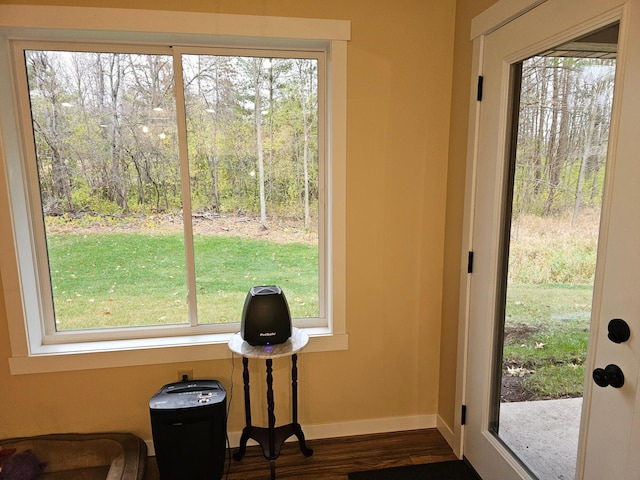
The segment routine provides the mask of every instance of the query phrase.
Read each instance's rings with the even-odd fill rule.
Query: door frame
[[[469,101],[469,111],[466,166],[465,175],[464,215],[463,220],[461,258],[460,265],[469,265],[469,253],[473,248],[473,234],[476,172],[479,123],[480,117],[480,103],[478,99],[478,79],[482,75],[484,42],[484,37],[497,29],[541,4],[547,0],[500,0],[477,16],[472,19],[470,39],[473,43]],[[467,269],[462,268],[460,274],[460,293],[459,297],[455,409],[454,434],[452,447],[457,457],[462,458],[464,454],[464,445],[463,410],[466,401],[468,334],[469,328],[470,288],[471,278]]]

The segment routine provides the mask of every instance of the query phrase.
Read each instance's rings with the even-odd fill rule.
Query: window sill
[[[227,345],[232,334],[220,334],[202,335],[195,337],[177,337],[78,343],[70,345],[50,345],[42,346],[36,355],[20,357],[14,356],[9,358],[10,373],[13,375],[96,369],[210,360],[231,358],[232,354]],[[348,334],[331,334],[327,328],[305,328],[311,340],[302,353],[346,350],[348,346]]]

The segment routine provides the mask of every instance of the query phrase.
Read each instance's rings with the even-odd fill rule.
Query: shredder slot
[[[168,390],[165,392],[168,394],[180,393],[201,392],[214,390],[216,391],[220,389],[213,387],[194,386],[194,387],[177,388]]]

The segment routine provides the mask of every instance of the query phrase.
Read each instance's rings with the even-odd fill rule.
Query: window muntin
[[[324,286],[321,252],[323,214],[318,196],[322,185],[320,121],[322,52],[283,56],[281,52],[271,51],[252,56],[209,54],[146,53],[118,48],[118,52],[25,48],[37,164],[41,194],[31,200],[44,213],[47,250],[39,249],[40,258],[49,259],[50,271],[40,270],[45,330],[56,343],[55,332],[110,328],[112,333],[99,332],[99,338],[119,338],[121,327],[184,325],[192,328],[139,331],[136,335],[149,336],[210,331],[217,324],[237,321],[245,292],[254,284],[279,283],[288,295],[293,317],[316,318],[315,325],[322,323]],[[255,186],[250,202],[238,203],[237,195],[220,196],[200,187],[212,178],[197,174],[204,161],[205,173],[214,173],[206,156],[217,159],[226,146],[228,164],[235,160],[237,175],[226,174],[228,188],[255,179],[258,151],[250,146],[261,138],[263,158],[267,142],[269,161],[282,156],[283,145],[298,134],[302,148],[288,153],[297,161],[306,158],[308,185],[309,196],[297,194],[298,203],[311,206],[302,215],[305,241],[252,245],[251,254],[228,251],[248,242],[244,240],[213,246],[207,229],[217,215],[243,212],[232,221],[248,223],[255,207]],[[275,68],[291,73],[297,67],[299,84],[283,82],[286,88],[265,88],[266,77],[257,77],[251,108],[250,77],[239,75],[238,88],[226,91],[233,101],[227,106],[236,111],[231,125],[203,120],[225,113],[210,76],[221,72],[201,66],[205,63],[260,65],[272,81]],[[255,108],[256,91],[269,94],[260,99],[271,122],[275,116],[275,98],[280,97],[289,110],[297,100],[299,115],[291,117],[284,132],[275,133],[270,124],[268,143],[258,130],[265,113]],[[262,270],[255,268],[258,262],[237,266],[238,272],[223,263],[211,265],[210,259],[227,261],[249,255],[270,261]],[[271,206],[266,200],[269,182],[265,182],[265,201],[260,203],[264,224],[292,205]],[[88,168],[105,175],[70,175],[72,169]],[[82,215],[78,223],[78,206],[95,214],[97,201],[102,215]],[[143,217],[143,224],[126,225],[132,212]],[[215,282],[231,277],[234,287],[223,288]],[[272,173],[272,194],[282,179]],[[186,133],[187,145],[179,146],[181,127]],[[221,78],[229,85],[233,76],[228,69]],[[299,261],[282,264],[281,256]],[[174,78],[185,80],[174,89]],[[215,89],[208,94],[203,96],[203,88]],[[68,234],[72,222],[77,233]],[[81,275],[77,265],[85,261]],[[246,117],[253,117],[253,130]],[[241,96],[244,83],[250,86]],[[274,148],[274,136],[281,148]],[[101,251],[99,263],[94,252]],[[284,252],[293,248],[301,252]],[[74,338],[66,334],[63,341]]]

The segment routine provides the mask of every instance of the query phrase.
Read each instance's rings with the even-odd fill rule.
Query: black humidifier
[[[290,338],[292,332],[291,317],[287,301],[281,288],[277,286],[257,286],[250,289],[245,300],[241,322],[241,337],[251,345],[270,345],[283,343]]]

